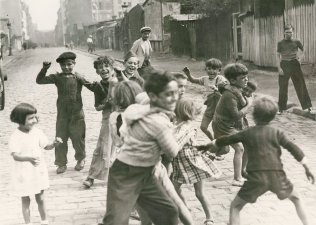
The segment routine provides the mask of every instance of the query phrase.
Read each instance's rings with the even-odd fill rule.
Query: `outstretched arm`
[[[47,145],[43,148],[46,150],[50,150],[54,148],[60,144],[63,143],[62,139],[60,137],[56,137],[54,141],[50,144]]]
[[[184,67],[183,72],[188,76],[188,80],[193,83],[200,84],[201,84],[200,81],[200,79],[195,77],[191,75],[190,69],[188,67]]]
[[[45,61],[43,62],[43,66],[41,70],[37,76],[36,81],[37,84],[53,84],[54,82],[53,76],[46,76],[47,71],[50,67],[51,66],[51,62]]]

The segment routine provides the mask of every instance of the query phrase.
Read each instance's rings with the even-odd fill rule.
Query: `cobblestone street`
[[[10,112],[17,103],[28,102],[37,108],[40,120],[38,126],[52,140],[55,134],[57,89],[54,85],[39,85],[35,83],[36,77],[42,66],[42,61],[53,61],[48,73],[53,73],[60,70],[59,66],[55,61],[58,55],[63,52],[65,48],[42,48],[44,49],[29,50],[21,53],[5,66],[8,78],[5,84],[6,90],[6,105],[5,110],[0,112],[0,163],[1,167],[0,172],[0,225],[18,225],[23,224],[20,199],[10,195],[10,164],[11,158],[8,147],[8,139],[17,126],[9,120]],[[47,202],[48,217],[51,225],[95,225],[100,222],[105,211],[106,199],[106,186],[104,182],[97,181],[91,189],[87,190],[83,188],[82,183],[86,176],[89,168],[93,151],[96,146],[101,124],[101,113],[94,110],[94,97],[92,92],[84,88],[82,94],[87,127],[86,132],[86,148],[87,156],[85,169],[80,172],[73,170],[76,163],[74,156],[74,151],[71,147],[68,153],[68,169],[64,174],[56,175],[54,161],[54,150],[44,152],[49,169],[50,187],[45,193]],[[279,201],[276,196],[271,193],[267,193],[254,204],[246,206],[241,214],[241,225],[299,225],[300,221],[296,215],[295,208],[289,200]],[[221,168],[223,174],[220,179],[206,182],[205,191],[210,202],[212,212],[216,225],[226,225],[228,221],[229,206],[231,201],[235,196],[239,188],[230,185],[233,173],[232,161],[233,155],[233,149],[223,161],[217,161],[217,165]],[[308,158],[312,171],[316,174],[316,121],[293,114],[288,113],[277,117],[273,124],[285,130],[291,139],[302,148]],[[311,185],[307,180],[301,165],[285,150],[282,157],[287,175],[301,194],[312,225],[316,223],[316,185]],[[156,56],[153,60],[153,65],[158,68],[174,71],[180,70],[187,64],[192,70],[193,74],[204,75],[203,62],[193,62],[183,58]],[[93,61],[97,56],[77,50],[73,50],[77,55],[75,70],[90,81],[96,81],[100,80],[93,67]],[[250,77],[256,79],[259,84],[258,92],[276,97],[278,92],[277,77],[253,72]],[[184,186],[183,190],[197,225],[202,225],[205,218],[203,210],[195,195],[193,186]],[[187,90],[187,96],[193,98],[202,105],[203,103],[198,86],[190,83]],[[34,224],[40,224],[40,219],[34,197],[31,199],[31,216]],[[314,105],[316,107],[316,89],[315,82],[308,83]],[[289,89],[290,93],[289,101],[297,102],[292,84]],[[122,52],[104,52],[116,58],[122,58]],[[199,129],[198,141],[202,143],[208,140]],[[140,223],[131,219],[130,224],[135,225]],[[201,115],[197,123],[198,127],[201,119]]]

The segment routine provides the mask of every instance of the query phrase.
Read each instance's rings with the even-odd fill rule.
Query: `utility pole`
[[[11,34],[12,36],[11,31],[11,24],[9,18],[7,24],[7,25],[9,33],[8,42],[9,40],[9,52],[8,56],[12,56],[12,45]]]

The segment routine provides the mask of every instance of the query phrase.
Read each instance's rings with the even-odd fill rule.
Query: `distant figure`
[[[304,111],[305,109],[312,114],[316,114],[316,110],[312,108],[311,100],[305,82],[303,73],[301,69],[301,60],[303,56],[303,47],[302,43],[298,40],[293,38],[294,27],[291,25],[286,25],[284,28],[284,39],[279,42],[277,46],[278,64],[277,63],[279,74],[279,101],[278,99],[279,110],[278,114],[282,114],[287,109],[288,91],[288,84],[290,77],[292,81],[302,108]]]
[[[88,35],[90,36],[87,38],[88,52],[92,53],[94,50],[94,45],[92,35]]]
[[[144,27],[140,29],[141,34],[141,38],[140,38],[134,42],[132,47],[131,50],[132,52],[136,54],[139,60],[139,68],[138,70],[140,75],[143,76],[143,75],[145,71],[144,71],[147,67],[151,67],[150,59],[152,51],[153,51],[149,40],[149,36],[151,32],[151,28],[149,27]]]

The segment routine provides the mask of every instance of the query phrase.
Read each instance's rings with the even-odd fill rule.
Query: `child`
[[[123,140],[120,153],[110,169],[108,182],[107,203],[107,210],[103,220],[103,224],[114,224],[127,225],[129,216],[136,203],[144,209],[155,225],[174,225],[178,224],[178,209],[167,195],[153,179],[153,171],[155,166],[160,160],[160,156],[163,152],[171,158],[177,155],[179,148],[173,136],[172,124],[170,121],[178,99],[178,89],[177,84],[173,77],[170,73],[157,71],[153,70],[146,81],[145,85],[145,89],[150,99],[150,105],[139,105],[135,104],[128,107],[123,114],[123,122],[126,127],[120,130]]]
[[[232,134],[237,132],[236,126],[238,121],[242,118],[249,112],[252,100],[252,98],[244,99],[245,98],[240,98],[242,89],[246,87],[248,80],[248,76],[247,78],[248,71],[247,67],[242,64],[238,63],[233,63],[227,65],[224,70],[224,74],[226,78],[230,84],[230,88],[224,90],[220,99],[216,107],[213,121],[212,126],[215,138],[217,138],[226,135]],[[243,147],[241,143],[236,143],[231,145],[235,151],[233,162],[234,168],[234,179],[232,183],[233,186],[241,186],[243,183],[243,179],[241,174],[242,168]],[[229,147],[227,146],[216,153],[217,155],[224,154],[228,153]]]
[[[42,154],[42,149],[48,150],[52,149],[62,142],[61,138],[56,138],[54,142],[49,143],[44,133],[39,129],[34,126],[38,123],[37,110],[31,105],[27,103],[19,103],[12,111],[10,117],[12,122],[19,124],[18,128],[11,136],[9,142],[9,148],[14,161],[12,173],[13,189],[16,194],[21,197],[22,203],[22,211],[25,223],[26,224],[31,224],[30,219],[30,196],[34,195],[37,203],[41,219],[41,225],[48,224],[46,212],[46,204],[43,191],[49,187],[48,173],[44,158]]]
[[[219,177],[221,173],[212,161],[212,160],[197,151],[192,145],[195,142],[196,130],[193,125],[193,121],[198,113],[198,110],[193,101],[186,99],[180,99],[175,110],[177,121],[175,131],[177,140],[181,143],[182,150],[179,151],[178,155],[174,158],[172,163],[173,167],[173,171],[171,178],[178,193],[185,203],[184,197],[181,192],[181,185],[185,183],[194,184],[195,194],[201,203],[206,216],[205,225],[210,225],[214,224],[214,220],[210,214],[209,203],[203,191],[203,180],[212,177]]]
[[[303,165],[307,178],[314,184],[314,176],[310,171],[305,158],[304,154],[301,149],[297,146],[280,130],[270,125],[275,116],[278,111],[278,106],[274,101],[266,97],[262,97],[254,101],[253,117],[256,125],[240,132],[236,134],[218,138],[214,144],[219,147],[232,144],[242,142],[248,154],[249,161],[247,167],[248,179],[242,186],[234,200],[232,201],[230,211],[230,225],[240,225],[240,210],[248,203],[254,203],[262,195],[269,190],[276,194],[280,201],[287,198],[292,201],[296,208],[297,214],[304,225],[309,224],[300,198],[292,183],[287,179],[281,160],[281,147],[287,149],[294,157],[298,161]]]
[[[188,78],[185,74],[178,72],[173,72],[172,74],[175,78],[178,84],[179,94],[179,98],[180,100],[183,96],[186,90],[187,82]]]
[[[122,71],[117,71],[118,77],[118,81],[129,80],[130,80],[137,82],[142,88],[144,84],[144,79],[139,75],[137,70],[138,68],[139,61],[135,53],[134,53],[130,51],[125,55],[124,64],[125,69]]]
[[[110,90],[116,82],[116,78],[114,76],[114,67],[113,69],[114,59],[108,55],[103,57],[98,57],[94,62],[94,66],[96,73],[100,76],[102,80],[94,84],[95,108],[98,111],[102,111],[102,123],[98,140],[96,148],[94,151],[93,156],[90,167],[88,176],[83,184],[86,188],[90,188],[93,184],[95,179],[102,180],[106,181],[108,173],[109,165],[109,161],[111,152],[112,144],[109,128],[109,119],[110,115],[113,110],[113,106],[110,100],[111,96]]]
[[[43,62],[43,67],[37,76],[36,83],[41,84],[55,84],[58,90],[57,109],[56,136],[62,137],[63,143],[55,148],[55,164],[59,168],[55,171],[59,174],[64,173],[67,168],[67,157],[68,147],[67,142],[69,138],[71,139],[75,153],[75,158],[77,162],[74,170],[81,171],[84,167],[86,154],[85,151],[85,126],[84,113],[82,107],[82,96],[81,98],[82,85],[93,91],[92,88],[92,84],[90,83],[81,76],[73,71],[73,69],[76,63],[75,61],[76,55],[72,52],[63,52],[55,61],[60,64],[62,73],[51,74],[46,77],[47,70],[51,67],[51,62]]]
[[[199,78],[196,78],[192,76],[188,67],[185,67],[183,70],[188,77],[189,81],[193,83],[199,84],[205,86],[204,95],[203,97],[205,101],[204,103],[207,107],[204,113],[201,124],[200,128],[203,132],[210,140],[214,140],[212,133],[208,129],[209,125],[212,121],[216,106],[219,99],[221,95],[218,91],[218,85],[223,85],[228,83],[226,79],[222,76],[220,74],[222,63],[221,61],[215,58],[211,58],[205,62],[205,70],[208,76],[203,76]]]

